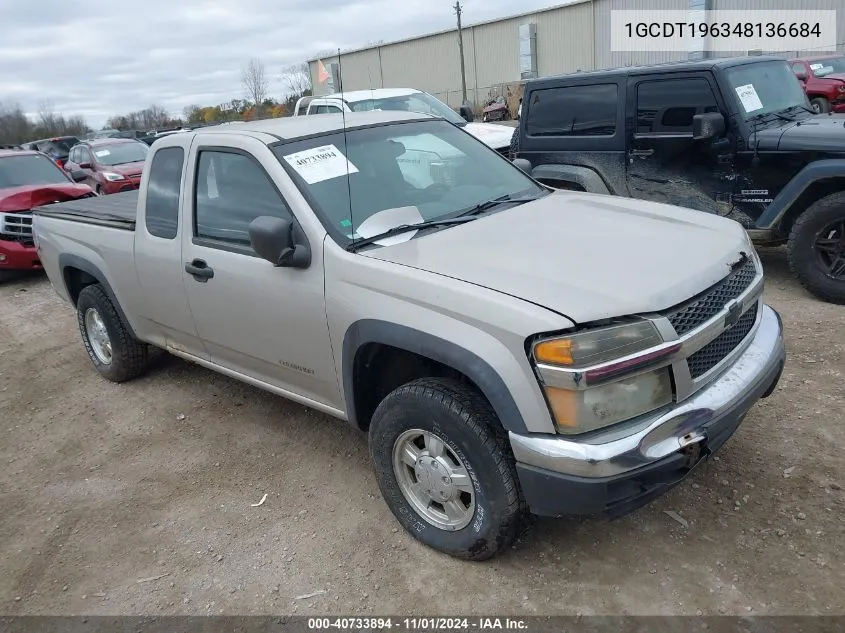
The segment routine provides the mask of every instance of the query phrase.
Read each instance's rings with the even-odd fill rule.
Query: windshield
[[[43,144],[40,150],[53,155],[67,157],[72,146],[79,143],[79,139],[72,137],[65,137],[57,139],[53,139]]]
[[[140,142],[133,142],[131,143],[123,143],[92,147],[93,153],[97,162],[103,165],[110,166],[118,165],[128,163],[144,161],[149,150],[149,146]]]
[[[815,77],[824,77],[831,74],[838,73],[845,74],[845,56],[835,57],[813,60],[809,62],[810,69]]]
[[[65,185],[69,183],[68,177],[49,159],[42,155],[25,155],[0,158],[0,188],[8,188],[22,186],[59,184]]]
[[[379,211],[403,209],[424,221],[450,217],[488,200],[507,195],[515,197],[539,195],[545,191],[500,155],[454,125],[438,120],[347,130],[346,136],[349,173],[348,184],[342,132],[275,146],[274,152],[311,203],[330,235],[344,247],[359,236],[353,230]]]
[[[797,106],[810,107],[809,102],[799,82],[785,60],[768,62],[752,63],[729,68],[726,73],[731,87],[740,105],[740,112],[746,120],[758,115],[782,111]]]
[[[387,110],[399,110],[429,114],[443,118],[454,124],[465,125],[466,121],[458,114],[448,106],[431,95],[423,92],[418,92],[407,95],[383,98],[376,98],[347,104],[354,111]]]

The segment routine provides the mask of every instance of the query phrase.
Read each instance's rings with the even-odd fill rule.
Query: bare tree
[[[38,125],[45,130],[56,131],[58,120],[53,103],[47,99],[39,103],[38,116]]]
[[[264,64],[258,58],[252,58],[242,72],[242,84],[249,99],[258,109],[268,96],[268,82]]]
[[[299,98],[311,94],[312,88],[309,67],[307,61],[300,64],[293,64],[282,69],[282,82],[287,92],[289,97]]]

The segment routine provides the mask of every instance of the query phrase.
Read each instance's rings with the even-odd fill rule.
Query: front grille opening
[[[747,259],[721,281],[703,293],[669,312],[666,316],[673,326],[679,336],[683,336],[716,316],[728,303],[741,295],[752,283],[756,275],[756,268],[753,260]]]
[[[727,330],[697,352],[688,358],[688,364],[691,378],[695,379],[705,374],[712,369],[728,356],[748,336],[756,321],[759,304],[755,303],[750,309],[745,312],[731,329]]]

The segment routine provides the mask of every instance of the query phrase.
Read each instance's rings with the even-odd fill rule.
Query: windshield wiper
[[[520,204],[536,200],[546,194],[540,194],[533,196],[517,197],[513,197],[510,194],[482,202],[458,214],[455,218],[463,218],[480,214],[502,204]]]
[[[788,109],[789,111],[793,110],[797,108],[799,108],[804,111],[814,115],[818,113],[810,107],[807,106],[803,104],[797,104],[792,106],[791,105]]]
[[[468,222],[476,219],[471,217],[451,217],[453,218],[435,219],[418,223],[400,225],[369,237],[358,239],[354,241],[345,248],[348,252],[355,252],[359,248],[389,237],[399,234],[414,230],[419,230],[433,227],[454,225]]]

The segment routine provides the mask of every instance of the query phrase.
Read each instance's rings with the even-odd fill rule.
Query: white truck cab
[[[492,148],[507,156],[513,132],[511,127],[495,124],[467,121],[446,104],[430,94],[416,89],[406,88],[382,88],[369,90],[360,90],[315,97],[309,96],[298,99],[293,116],[300,116],[318,114],[334,114],[375,110],[389,110],[419,112],[439,116],[459,126]]]

